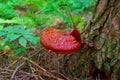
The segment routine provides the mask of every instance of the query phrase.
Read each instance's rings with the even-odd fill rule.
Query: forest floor
[[[45,48],[40,45],[38,46],[33,46],[30,44],[29,44],[26,52],[22,53],[18,56],[14,56],[10,54],[13,54],[10,48],[10,50],[6,52],[0,51],[0,80],[79,80],[80,76],[81,78],[82,72],[78,69],[76,68],[76,64],[78,64],[74,61],[78,60],[76,58],[76,56],[72,55],[63,55],[57,54],[51,51],[46,50]],[[43,29],[39,28],[37,28],[35,34],[39,35]],[[85,15],[86,21],[86,22],[89,21],[90,17],[83,14],[84,17]],[[92,76],[89,76],[90,77],[85,79],[89,80],[92,80]],[[78,55],[79,52],[74,53],[77,55]],[[85,78],[84,76],[83,80]],[[68,59],[71,58],[70,60]]]

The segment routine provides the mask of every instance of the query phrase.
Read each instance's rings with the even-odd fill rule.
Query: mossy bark
[[[98,0],[95,7],[92,18],[88,24],[85,28],[83,34],[84,37],[86,42],[88,43],[92,41],[94,44],[94,49],[90,52],[92,60],[95,64],[95,65],[99,71],[104,71],[106,76],[110,78],[108,79],[114,80],[118,79],[120,75],[120,43],[120,0]]]
[[[80,51],[80,52],[73,54],[69,57],[69,61],[67,61],[66,65],[67,65],[66,69],[68,69],[70,74],[74,74],[79,78],[84,77],[86,78],[86,80],[100,79],[111,80],[115,80],[120,79],[120,41],[120,0],[98,0],[95,6],[95,8],[93,12],[93,15],[91,19],[84,29],[81,35],[82,35],[85,42],[85,46],[84,44],[83,47]],[[90,47],[93,46],[92,48]],[[70,72],[71,70],[71,73]]]

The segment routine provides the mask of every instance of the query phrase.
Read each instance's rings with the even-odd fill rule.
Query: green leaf
[[[2,30],[4,26],[3,24],[0,24],[0,30]]]
[[[8,38],[10,42],[18,38],[19,37],[21,36],[17,34],[15,34],[11,33],[13,34],[8,34],[7,37]]]
[[[0,19],[0,23],[3,23],[5,20],[1,18]]]
[[[0,37],[6,34],[7,33],[1,30],[0,31]]]
[[[26,47],[27,41],[24,37],[21,37],[19,40],[19,44],[24,47]]]
[[[26,48],[22,47],[20,48],[19,48],[15,51],[14,55],[16,56],[20,54],[21,52],[25,52],[26,50]]]
[[[39,43],[39,38],[34,35],[23,35],[26,39],[32,43],[32,44],[37,45],[38,41]]]
[[[12,32],[13,28],[14,30],[13,26],[7,26],[7,27],[3,29],[5,30],[3,31]]]
[[[36,29],[34,28],[30,28],[25,31],[28,33],[30,33]]]
[[[14,26],[14,28],[13,32],[16,33],[21,34],[25,34],[26,32],[25,28],[21,25],[17,25],[19,26]]]
[[[5,42],[10,40],[6,37],[5,39],[4,37],[1,41],[1,42]]]
[[[5,44],[1,46],[0,45],[0,50],[1,50],[7,46],[9,44]]]
[[[8,26],[2,30],[5,31],[9,33],[13,33],[22,34],[26,34],[26,32],[25,28],[21,25],[16,25],[18,26]]]

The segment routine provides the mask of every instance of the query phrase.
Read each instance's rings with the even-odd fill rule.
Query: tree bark
[[[80,78],[82,77],[80,76],[85,76],[86,78],[86,80],[91,80],[95,79],[102,80],[118,80],[120,79],[119,75],[120,77],[120,0],[98,0],[95,6],[95,8],[93,12],[93,15],[91,19],[87,25],[83,30],[82,34],[83,38],[85,42],[80,52],[74,54],[69,57],[69,61],[67,61],[66,66],[67,64],[66,69],[68,69],[70,73],[70,69],[71,70],[71,74],[73,73],[77,73],[77,77]],[[85,75],[84,73],[85,71]],[[92,46],[94,47],[91,47]]]
[[[115,80],[120,79],[119,77],[120,75],[120,57],[120,0],[98,0],[95,7],[92,18],[88,24],[85,28],[83,34],[85,40],[88,43],[92,41],[94,44],[94,48],[90,53],[91,58],[94,63],[96,68],[101,72],[101,71],[104,72],[107,78],[108,79]],[[93,72],[92,70],[93,74],[96,70],[96,69]]]

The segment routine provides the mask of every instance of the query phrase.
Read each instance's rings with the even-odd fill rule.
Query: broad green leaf
[[[3,30],[8,32],[12,32],[13,30],[13,26],[9,26],[3,29]]]
[[[13,43],[9,42],[11,43],[8,43],[8,47],[9,46],[12,48],[18,48],[19,47],[18,44]]]
[[[14,33],[21,34],[25,34],[26,32],[26,31],[23,27],[22,25],[17,25],[19,26],[8,26],[5,28],[3,30],[9,33]]]
[[[27,41],[24,37],[21,37],[19,40],[19,44],[24,47],[26,47]]]
[[[73,6],[75,8],[80,8],[81,7],[80,3],[74,3]]]
[[[11,33],[13,34],[8,34],[7,37],[10,41],[10,42],[18,38],[19,37],[21,36],[17,34],[15,34]]]
[[[39,43],[39,38],[34,35],[23,35],[26,39],[32,43],[32,44],[37,45],[38,41]]]
[[[28,33],[30,33],[36,29],[34,28],[30,28],[25,31]]]
[[[25,52],[26,50],[26,48],[24,47],[20,47],[22,48],[18,48],[15,52],[14,55],[16,56],[20,54],[21,52]]]
[[[22,35],[26,33],[26,32],[25,28],[21,25],[17,25],[19,26],[14,26],[13,32],[15,33],[22,34]]]
[[[4,38],[0,41],[2,42],[6,42],[10,40],[6,37],[7,38]]]
[[[21,25],[17,25],[19,26],[9,26],[6,28],[3,29],[9,33],[22,33],[20,32],[24,30],[23,29]]]
[[[0,31],[0,37],[6,34],[7,33],[1,30]]]

